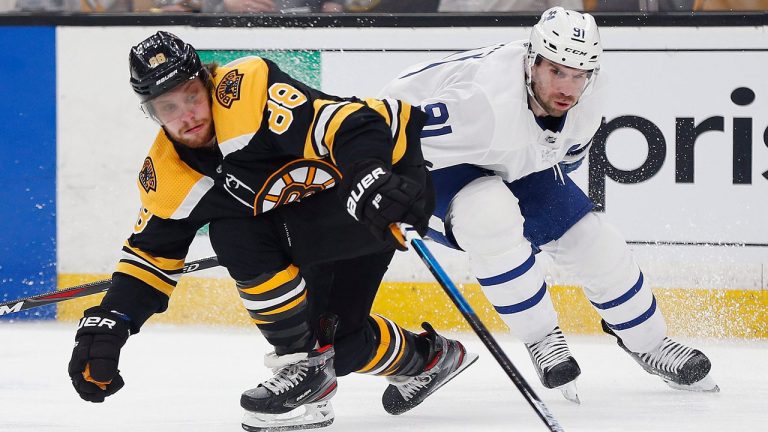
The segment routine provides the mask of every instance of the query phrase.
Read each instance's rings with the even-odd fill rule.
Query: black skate
[[[707,356],[700,351],[676,342],[666,336],[659,347],[649,353],[636,353],[629,350],[618,336],[609,328],[603,319],[602,324],[603,331],[615,337],[619,346],[625,351],[648,373],[659,376],[672,388],[682,390],[706,392],[719,392],[719,387],[709,375],[711,363]]]
[[[321,318],[318,339],[318,343],[323,345],[309,352],[278,355],[274,352],[265,355],[265,365],[274,371],[275,375],[255,388],[246,391],[242,394],[240,404],[246,410],[242,424],[244,430],[254,432],[271,432],[326,427],[334,422],[334,413],[330,400],[336,392],[337,386],[336,374],[333,365],[334,349],[331,345],[337,322],[335,317]]]
[[[437,334],[430,324],[425,322],[421,326],[427,331],[420,336],[429,339],[431,348],[430,359],[422,373],[416,376],[395,376],[387,378],[390,383],[382,397],[382,402],[385,410],[389,413],[395,415],[402,414],[418,405],[431,394],[448,382],[477,360],[478,355],[473,353],[467,353],[463,345],[458,341],[445,338]]]
[[[558,325],[541,340],[530,344],[525,344],[541,382],[548,389],[558,388],[566,399],[575,403],[580,404],[575,381],[581,372],[578,364],[572,355],[562,332]]]

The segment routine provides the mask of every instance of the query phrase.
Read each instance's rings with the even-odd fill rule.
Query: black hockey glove
[[[75,338],[76,342],[69,365],[68,371],[75,389],[83,400],[94,402],[103,402],[106,397],[112,395],[123,387],[124,383],[118,369],[120,351],[130,335],[129,321],[123,317],[100,306],[96,306],[86,310],[80,322]]]
[[[422,235],[426,234],[429,216],[425,212],[425,199],[423,187],[411,179],[393,173],[379,161],[368,160],[357,164],[352,171],[352,175],[346,177],[342,180],[340,191],[345,202],[347,210],[355,219],[367,225],[376,238],[391,244],[399,250],[407,250],[404,240],[398,230],[395,234],[390,226],[395,223],[405,223],[411,225]]]

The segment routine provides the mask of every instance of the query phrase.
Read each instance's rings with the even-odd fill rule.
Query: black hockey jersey
[[[159,297],[159,304],[150,308],[152,313],[163,311],[181,275],[188,249],[198,229],[216,218],[252,217],[280,205],[288,204],[308,195],[334,186],[355,162],[369,158],[395,164],[405,155],[407,146],[420,144],[407,142],[405,128],[420,111],[401,101],[333,97],[309,87],[285,74],[273,62],[257,57],[246,57],[217,68],[213,73],[212,110],[217,146],[213,149],[191,149],[175,143],[161,129],[137,177],[142,207],[132,234],[125,244],[109,292],[134,290],[130,297],[144,296]],[[131,316],[139,327],[148,316]]]

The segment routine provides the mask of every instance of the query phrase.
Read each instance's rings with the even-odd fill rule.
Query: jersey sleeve
[[[393,135],[398,135],[390,126],[391,121],[407,123],[408,110],[396,101],[390,103],[373,101],[367,102],[354,98],[341,98],[323,93],[292,78],[269,61],[270,70],[267,109],[270,119],[270,127],[277,145],[290,151],[294,156],[314,159],[319,158],[329,158],[343,173],[356,162],[367,159],[376,159],[387,164],[392,164],[395,153]],[[292,118],[292,122],[282,121],[286,118]]]
[[[496,119],[491,102],[483,90],[473,82],[465,81],[447,85],[439,89],[428,97],[415,101],[406,85],[392,85],[385,90],[388,96],[404,100],[418,105],[427,114],[428,120],[420,136],[425,159],[431,162],[435,169],[466,163],[471,164],[482,165],[490,149],[494,133],[497,128]]]
[[[402,121],[410,111],[396,104],[389,109],[390,116],[384,117],[380,112],[361,100],[353,98],[342,98],[325,94],[291,77],[271,61],[251,56],[229,64],[216,71],[213,108],[216,121],[216,132],[223,155],[245,148],[251,142],[258,141],[258,146],[249,146],[250,152],[264,152],[264,158],[283,156],[313,159],[328,159],[343,172],[360,159],[378,159],[390,164],[397,153],[392,129],[386,120]]]
[[[185,257],[199,227],[185,220],[164,219],[150,213],[146,208],[142,207],[132,234],[123,245],[121,256],[112,278],[112,283],[101,305],[126,315],[131,321],[132,333],[136,333],[147,319],[153,314],[164,312],[167,308],[169,299],[183,273]]]

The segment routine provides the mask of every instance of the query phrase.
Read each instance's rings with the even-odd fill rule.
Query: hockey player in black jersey
[[[162,126],[137,177],[142,207],[133,232],[124,245],[110,288],[99,306],[84,311],[68,371],[81,398],[98,403],[124,386],[118,368],[120,349],[151,315],[163,312],[180,277],[189,247],[198,229],[209,223],[211,243],[221,264],[226,267],[251,318],[275,350],[264,358],[276,374],[241,396],[245,429],[320,427],[334,421],[329,400],[336,391],[336,377],[356,372],[394,377],[401,396],[384,395],[385,409],[396,414],[410,409],[477,359],[456,341],[446,339],[426,325],[427,332],[417,335],[370,311],[378,286],[396,249],[406,249],[402,239],[389,226],[405,222],[423,233],[435,202],[418,137],[426,117],[420,110],[398,100],[361,100],[327,95],[291,78],[269,60],[249,56],[223,66],[203,65],[193,47],[168,32],[158,32],[130,50],[131,84],[146,114]],[[428,380],[434,383],[426,387],[414,384]]]

